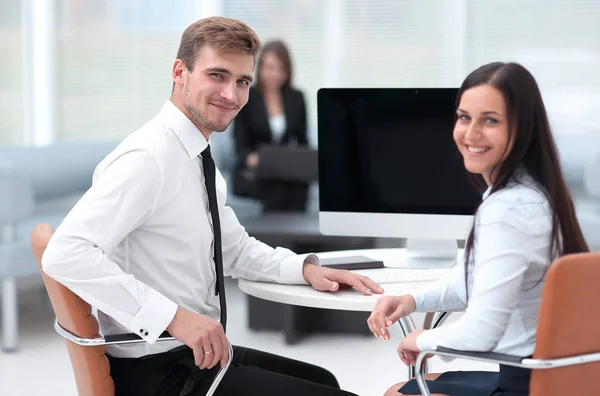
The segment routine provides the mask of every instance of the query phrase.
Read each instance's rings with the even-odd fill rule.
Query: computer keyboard
[[[421,269],[382,268],[378,269],[354,270],[352,272],[366,276],[380,284],[411,282],[429,282],[453,276],[460,270],[461,266],[457,265],[449,268]]]

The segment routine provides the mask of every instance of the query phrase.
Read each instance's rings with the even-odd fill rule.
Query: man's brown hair
[[[261,44],[257,35],[248,25],[241,21],[235,19],[222,17],[210,17],[199,20],[188,27],[183,33],[177,55],[177,59],[181,59],[189,71],[192,72],[197,57],[201,49],[205,46],[209,46],[220,52],[245,52],[252,55],[255,59],[260,51]]]

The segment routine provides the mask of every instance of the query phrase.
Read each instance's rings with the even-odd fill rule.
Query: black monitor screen
[[[457,89],[401,89],[392,88],[388,89],[320,89],[318,94],[319,189],[321,211],[346,212],[472,215],[482,196],[469,180],[460,155],[453,140],[453,134]]]

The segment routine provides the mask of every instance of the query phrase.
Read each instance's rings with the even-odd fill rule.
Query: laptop
[[[263,145],[258,148],[259,158],[260,158],[256,169],[256,178],[259,180],[275,180],[296,181],[309,183],[318,180],[318,151],[304,147],[293,148],[285,146],[273,145]]]

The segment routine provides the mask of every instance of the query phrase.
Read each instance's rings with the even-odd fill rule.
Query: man
[[[210,155],[209,137],[215,131],[224,131],[247,101],[254,67],[260,44],[257,35],[241,21],[216,17],[198,21],[185,30],[172,73],[174,83],[172,95],[155,118],[127,138],[97,166],[90,189],[75,206],[52,237],[42,261],[46,273],[72,290],[97,309],[102,332],[106,334],[135,332],[148,342],[142,344],[106,347],[118,395],[203,395],[209,387],[219,366],[223,366],[228,360],[227,342],[224,331],[226,316],[223,275],[283,283],[309,283],[319,291],[336,291],[340,284],[348,284],[367,294],[383,292],[372,280],[346,272],[322,268],[316,255],[297,256],[287,249],[274,249],[248,236],[230,208],[225,206],[226,186]],[[218,395],[344,395],[332,374],[322,368],[257,351],[235,347],[233,364],[219,386]],[[165,329],[179,341],[154,343]]]

